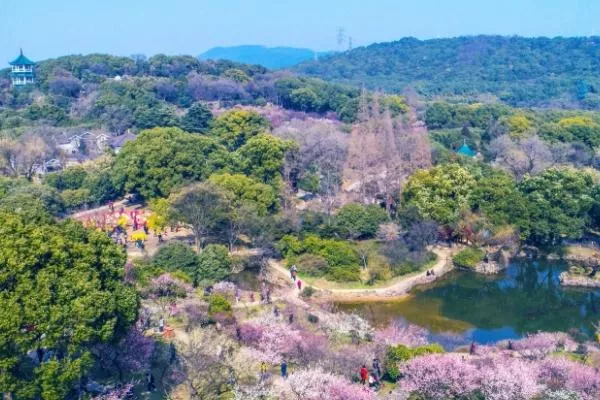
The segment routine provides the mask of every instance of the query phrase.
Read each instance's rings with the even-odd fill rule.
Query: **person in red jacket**
[[[364,385],[365,384],[366,384],[368,377],[368,371],[366,367],[366,365],[363,365],[360,370],[361,383]]]

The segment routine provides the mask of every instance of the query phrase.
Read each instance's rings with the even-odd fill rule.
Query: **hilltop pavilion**
[[[23,86],[35,83],[35,63],[22,54],[24,53],[21,48],[19,56],[16,59],[9,63],[11,67],[11,78],[13,86]]]

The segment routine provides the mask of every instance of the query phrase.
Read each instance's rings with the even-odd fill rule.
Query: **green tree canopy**
[[[117,186],[123,187],[125,191],[137,193],[145,198],[162,197],[167,197],[175,187],[191,182],[208,178],[211,173],[223,168],[229,164],[229,157],[226,150],[212,138],[187,133],[178,128],[155,128],[140,133],[135,141],[128,142],[118,154],[114,167],[114,175]]]
[[[199,254],[199,267],[196,271],[195,278],[195,282],[214,282],[219,281],[225,278],[230,274],[231,262],[227,247],[220,245],[209,245]]]
[[[202,248],[205,242],[208,237],[217,235],[222,229],[222,225],[225,221],[227,217],[228,205],[226,195],[220,187],[209,181],[205,181],[191,186],[184,189],[182,191],[171,196],[170,200],[172,212],[172,217],[191,226],[196,242],[198,249]]]
[[[518,191],[516,183],[510,175],[503,171],[497,170],[493,170],[492,172],[480,178],[474,188],[471,194],[471,204],[472,210],[476,212],[480,211],[484,213],[494,225],[502,225],[511,224],[517,227],[523,226],[528,219],[529,210],[524,197],[520,191]]]
[[[234,207],[239,207],[245,204],[255,207],[258,213],[262,215],[277,208],[277,195],[273,187],[241,174],[233,174],[226,173],[222,174],[215,174],[210,177],[209,181],[215,184],[224,190],[232,202]]]
[[[526,176],[519,185],[519,189],[523,194],[528,203],[529,215],[529,221],[524,228],[530,232],[530,240],[541,243],[551,243],[562,238],[568,238],[573,239],[581,237],[590,218],[589,213],[594,205],[593,194],[593,179],[589,173],[569,168],[551,168],[538,175],[534,176]]]
[[[366,239],[374,237],[380,225],[388,219],[386,211],[378,205],[347,204],[341,208],[334,218],[332,224],[332,230],[343,238],[350,239]]]
[[[251,138],[262,133],[268,132],[270,128],[270,124],[266,119],[256,112],[247,110],[233,110],[222,114],[213,121],[211,132],[231,150],[235,150],[242,146]]]
[[[79,166],[75,166],[73,167],[69,167],[59,172],[48,174],[44,177],[44,183],[55,188],[59,190],[72,189],[80,189],[87,176],[87,172],[83,167]]]
[[[13,393],[17,399],[32,399],[61,400],[67,398],[75,383],[92,366],[91,346],[118,338],[137,319],[138,297],[134,290],[123,283],[125,254],[103,233],[86,230],[80,223],[70,220],[62,222],[34,222],[20,215],[0,212],[0,344],[0,392]],[[43,362],[35,361],[27,355],[39,348],[43,355]]]
[[[431,219],[442,224],[447,224],[457,221],[461,211],[469,208],[469,196],[475,185],[475,179],[468,170],[457,164],[448,164],[434,167],[428,170],[418,171],[410,177],[402,194],[406,207],[415,207],[419,212],[422,218]]]
[[[202,103],[194,103],[188,110],[181,120],[180,124],[181,128],[188,132],[202,133],[206,132],[209,127],[213,117],[211,111]]]
[[[37,210],[43,213],[49,213],[54,215],[58,215],[64,211],[64,204],[57,190],[49,186],[29,183],[17,185],[9,189],[4,196],[0,196],[0,208],[6,210],[16,212]]]
[[[253,177],[266,184],[276,184],[282,173],[285,160],[285,154],[289,151],[295,150],[295,144],[267,134],[263,134],[253,137],[236,152],[240,170],[247,175]]]

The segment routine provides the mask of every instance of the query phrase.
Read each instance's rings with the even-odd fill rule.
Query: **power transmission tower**
[[[337,45],[339,50],[343,50],[343,46],[345,42],[345,28],[342,27],[338,27],[337,30]]]

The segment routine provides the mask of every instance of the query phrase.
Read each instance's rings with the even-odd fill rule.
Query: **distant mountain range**
[[[309,60],[313,60],[322,56],[331,54],[331,52],[316,52],[310,49],[287,47],[268,47],[257,45],[241,45],[243,46],[221,47],[215,47],[197,56],[201,60],[216,60],[223,59],[248,64],[258,64],[270,69],[277,69],[290,67]]]
[[[509,104],[517,106],[570,107],[600,109],[600,37],[578,37],[536,38],[493,36],[468,36],[455,38],[424,40],[407,38],[387,43],[378,43],[322,58],[317,61],[308,61],[292,68],[297,72],[335,82],[394,92],[400,92],[409,87],[413,88],[422,96],[429,98],[440,96],[455,96],[477,98],[482,94],[490,94]]]

